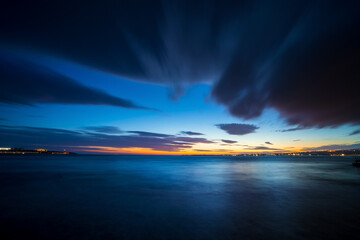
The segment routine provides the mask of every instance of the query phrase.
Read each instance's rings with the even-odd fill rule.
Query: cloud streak
[[[261,150],[270,151],[281,150],[283,149],[273,148],[272,148],[264,146],[255,146],[253,147],[249,147],[246,149],[251,150]]]
[[[356,143],[352,144],[338,144],[326,145],[318,147],[311,147],[303,148],[304,151],[315,151],[332,150],[343,150],[356,149],[360,149],[360,145],[359,143]]]
[[[125,108],[150,110],[149,109],[138,105],[130,101],[110,95],[100,90],[83,85],[46,67],[28,61],[14,55],[0,54],[0,76],[1,80],[0,97],[0,102],[8,104],[16,104],[33,105],[41,103],[79,104],[80,105],[98,105],[111,106]]]
[[[360,129],[356,129],[358,130],[355,130],[349,134],[351,136],[360,134]]]
[[[237,143],[237,141],[230,140],[226,140],[222,139],[221,141],[225,143],[230,144]]]
[[[296,131],[309,129],[309,127],[299,126],[297,127],[291,128],[280,130],[277,131],[279,132],[292,132]]]
[[[94,132],[98,133],[111,134],[115,134],[122,133],[122,132],[118,127],[110,126],[91,126],[87,127],[82,128],[86,131]]]
[[[157,151],[177,152],[192,148],[197,143],[209,144],[215,142],[202,138],[180,137],[173,135],[139,131],[117,132],[117,128],[109,127],[104,128],[103,126],[86,128],[87,129],[73,130],[19,126],[14,126],[0,125],[0,145],[4,146],[32,148],[41,147],[57,150],[68,149],[73,149],[82,151],[87,149],[87,146],[92,146],[121,149],[138,148],[142,148]]]
[[[181,134],[190,135],[188,136],[192,136],[205,135],[203,133],[188,131],[181,131]]]

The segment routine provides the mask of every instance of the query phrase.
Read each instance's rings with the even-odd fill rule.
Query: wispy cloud
[[[339,144],[325,145],[317,147],[306,147],[301,150],[308,151],[313,151],[330,150],[343,150],[356,149],[360,149],[360,143],[356,143],[352,144]]]
[[[117,127],[113,126],[90,126],[82,128],[87,131],[99,133],[116,134],[123,132]]]
[[[154,137],[159,138],[168,137],[172,137],[173,135],[158,133],[149,132],[143,131],[127,131],[127,133],[133,134],[143,137]]]
[[[201,152],[212,152],[212,150],[202,149],[194,149],[194,151]]]
[[[202,133],[190,131],[181,131],[181,134],[190,135],[190,136],[195,135],[205,135]]]
[[[349,134],[350,136],[360,134],[360,129],[358,129],[354,131]]]
[[[122,149],[133,148],[143,148],[158,151],[178,152],[191,148],[198,143],[209,144],[214,142],[204,138],[181,137],[174,135],[158,133],[139,131],[116,132],[117,128],[108,126],[91,127],[90,129],[69,130],[63,129],[20,126],[12,126],[0,125],[0,145],[4,145],[12,147],[21,147],[32,148],[40,146],[56,150],[60,150],[64,148],[69,149],[73,148],[77,150],[86,149],[82,146],[93,146]]]
[[[277,131],[279,132],[291,132],[296,131],[309,129],[309,127],[299,126],[297,127],[291,128],[280,130]]]
[[[259,150],[272,151],[277,150],[281,150],[283,149],[273,148],[272,148],[264,146],[251,146],[253,147],[249,147],[246,149],[253,150]]]
[[[225,143],[230,144],[237,143],[237,141],[229,140],[222,139],[221,141]]]

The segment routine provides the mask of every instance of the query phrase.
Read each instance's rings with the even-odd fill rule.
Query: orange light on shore
[[[38,152],[47,152],[47,149],[34,149]]]

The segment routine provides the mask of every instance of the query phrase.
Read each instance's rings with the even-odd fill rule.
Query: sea
[[[0,156],[0,239],[170,239],[207,239],[354,239],[359,236],[360,222],[360,168],[351,167],[355,157],[313,156],[293,157],[285,156],[139,156],[70,155],[66,156],[41,155],[43,156]]]

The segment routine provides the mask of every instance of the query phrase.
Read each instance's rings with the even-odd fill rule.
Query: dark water
[[[352,157],[196,157],[108,156],[70,156],[8,157],[0,156],[0,239],[352,239],[359,235],[360,219],[360,170],[351,166]]]

